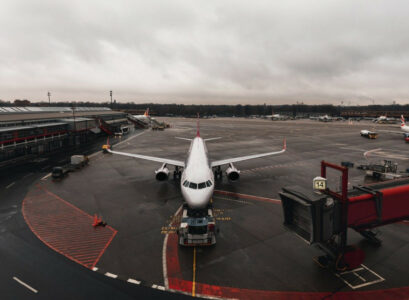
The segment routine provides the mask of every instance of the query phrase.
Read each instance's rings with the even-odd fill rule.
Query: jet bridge
[[[298,186],[285,187],[280,194],[284,215],[284,226],[310,244],[316,245],[326,253],[317,259],[318,263],[325,266],[332,264],[339,270],[355,268],[363,262],[365,253],[356,247],[348,245],[347,240],[348,229],[351,228],[376,245],[380,245],[381,241],[371,229],[381,226],[409,219],[409,178],[405,178],[360,186],[354,186],[351,190],[347,190],[348,178],[348,168],[321,161],[321,179],[326,180],[326,171],[328,167],[342,172],[342,192],[333,191],[326,187],[319,192],[305,189]]]

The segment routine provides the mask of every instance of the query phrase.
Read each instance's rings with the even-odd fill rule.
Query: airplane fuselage
[[[406,133],[409,133],[409,126],[408,126],[405,124],[401,124],[401,130]]]
[[[181,178],[181,191],[184,199],[190,208],[197,209],[205,208],[209,202],[213,194],[214,188],[214,177],[212,169],[209,162],[208,153],[204,140],[200,137],[196,137],[192,140]]]

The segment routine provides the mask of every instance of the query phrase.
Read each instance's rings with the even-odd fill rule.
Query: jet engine
[[[229,180],[233,181],[237,181],[239,179],[240,175],[240,171],[231,163],[230,162],[229,166],[226,171],[226,174]]]
[[[166,164],[165,163],[162,167],[155,171],[157,181],[164,181],[168,179],[169,175],[169,170],[166,166]]]

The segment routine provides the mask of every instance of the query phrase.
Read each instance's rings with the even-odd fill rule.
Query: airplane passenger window
[[[209,188],[212,184],[210,180],[209,179],[206,183],[206,184]]]
[[[197,184],[192,182],[189,183],[189,188],[196,189],[197,189]]]
[[[206,188],[206,183],[204,182],[200,183],[199,182],[198,188],[201,189]]]

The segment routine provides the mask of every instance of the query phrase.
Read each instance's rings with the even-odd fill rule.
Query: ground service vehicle
[[[198,210],[193,210],[189,209],[187,205],[184,205],[182,213],[182,217],[181,222],[177,231],[179,240],[179,244],[185,246],[194,246],[199,245],[201,246],[212,245],[216,243],[216,228],[215,219],[213,215],[213,208],[209,205],[206,209]]]
[[[65,176],[70,172],[69,168],[65,167],[57,166],[52,169],[52,178],[55,179],[61,179]]]
[[[82,155],[73,155],[72,157],[71,155],[70,163],[62,166],[57,166],[53,168],[51,175],[53,179],[61,179],[66,176],[69,172],[74,171],[83,167],[88,164],[89,160],[90,159],[86,156]]]
[[[360,136],[366,137],[370,139],[376,139],[378,135],[377,133],[372,131],[366,130],[361,130],[360,134],[362,135]]]

